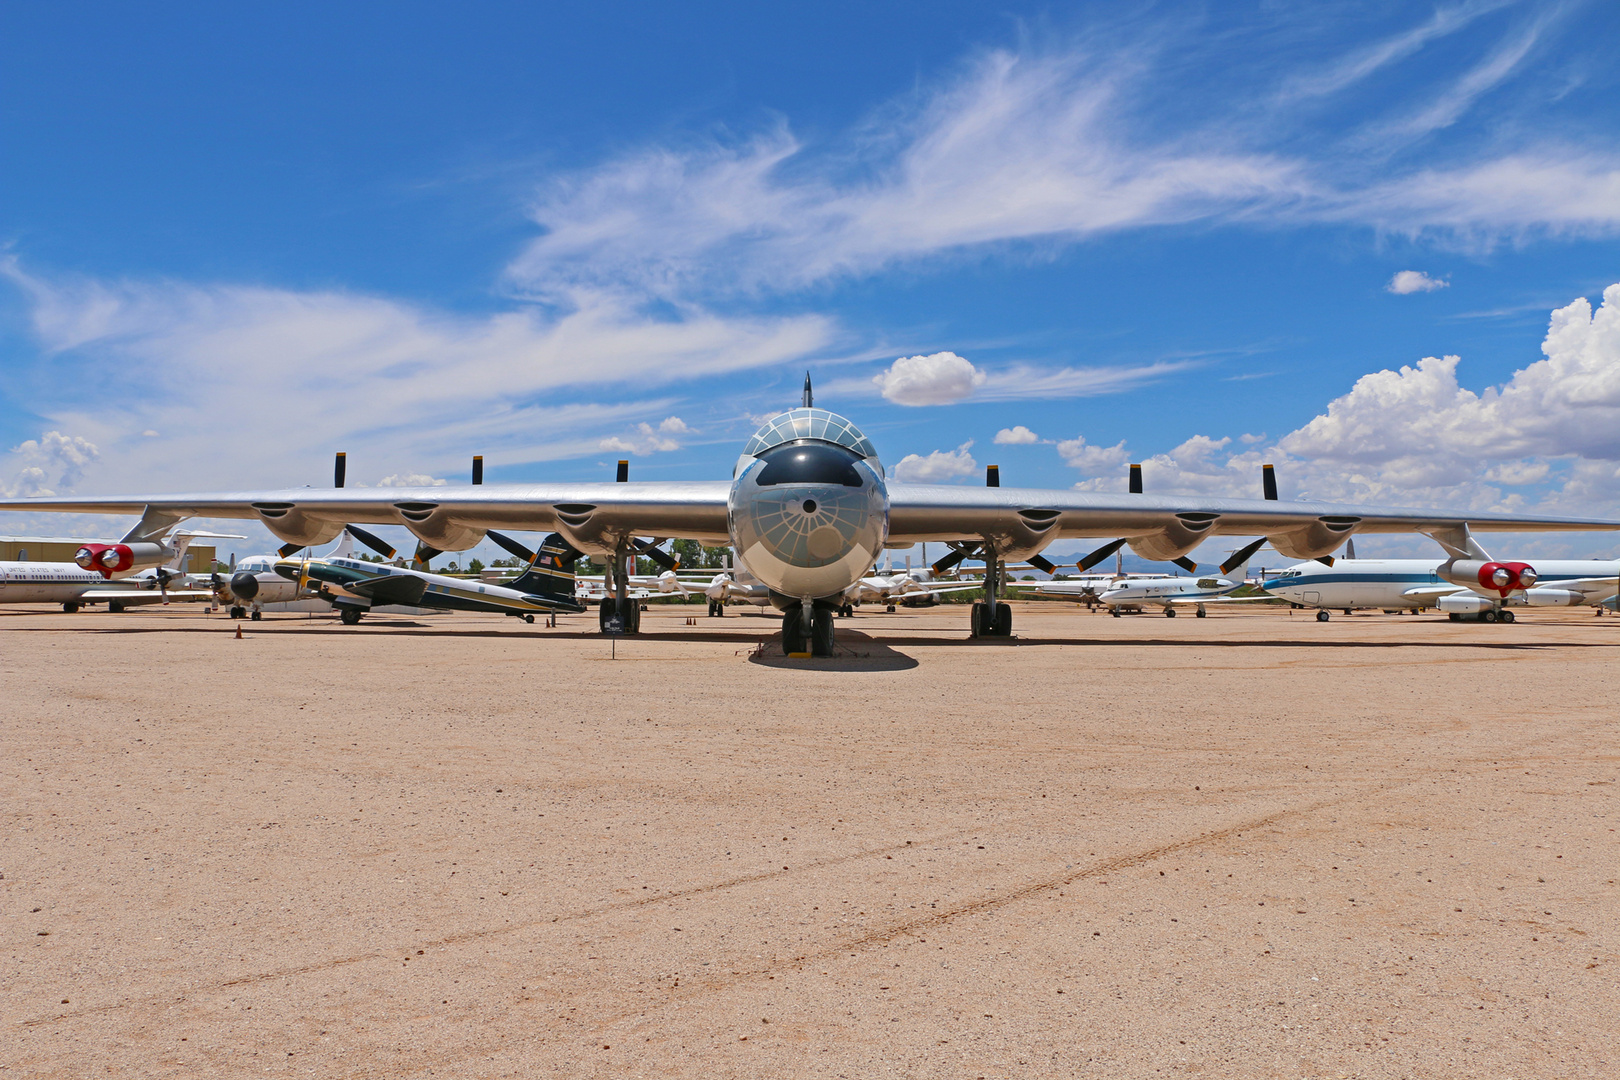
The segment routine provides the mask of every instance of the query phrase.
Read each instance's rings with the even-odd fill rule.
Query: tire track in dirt
[[[584,920],[610,913],[628,911],[678,901],[890,854],[923,845],[955,840],[965,833],[954,833],[859,851],[800,865],[797,869],[768,871],[736,877],[696,887],[617,903],[604,904],[551,917],[534,919],[422,941],[414,941],[391,950],[378,950],[188,987],[175,993],[132,999],[20,1021],[16,1026],[28,1028],[126,1009],[163,1005],[170,1006],[184,1003],[197,994],[311,974],[375,960],[390,959],[402,948],[410,950],[454,946],[536,928]]]

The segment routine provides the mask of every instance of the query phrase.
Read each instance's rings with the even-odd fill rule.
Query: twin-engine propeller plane
[[[301,488],[261,491],[110,497],[48,497],[0,501],[0,509],[143,515],[144,522],[195,517],[256,519],[295,548],[329,542],[350,522],[402,525],[434,550],[466,550],[495,528],[555,532],[575,551],[608,558],[616,594],[601,603],[602,626],[634,633],[638,605],[629,597],[628,562],[649,537],[686,537],[731,548],[783,613],[783,651],[827,655],[833,652],[834,609],[887,548],[934,540],[955,548],[935,568],[941,571],[975,553],[985,558],[984,599],[971,607],[971,631],[976,636],[1006,636],[1012,632],[1012,609],[998,598],[1004,562],[1035,561],[1053,540],[1084,538],[1110,540],[1080,563],[1087,569],[1127,543],[1139,556],[1194,566],[1186,555],[1215,536],[1263,536],[1282,554],[1298,559],[1327,557],[1356,532],[1422,533],[1461,542],[1468,531],[1613,530],[1620,522],[1571,518],[1133,493],[1123,495],[994,486],[983,488],[890,482],[871,442],[850,420],[814,406],[807,376],[802,406],[772,417],[746,442],[729,481],[514,484],[332,490]]]
[[[494,584],[361,560],[350,557],[284,558],[274,563],[274,573],[298,585],[298,592],[331,602],[345,625],[356,625],[373,606],[398,606],[499,613],[534,621],[534,615],[586,610],[575,598],[576,582],[573,565],[583,555],[556,534],[547,537],[538,551],[529,551],[510,537],[490,531],[489,538],[528,562],[525,572],[509,582]],[[371,533],[350,524],[348,531],[354,538],[392,558],[395,549]]]

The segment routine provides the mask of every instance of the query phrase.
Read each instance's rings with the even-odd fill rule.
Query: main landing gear
[[[364,615],[361,608],[350,605],[342,605],[339,609],[342,624],[348,626],[358,625]]]
[[[791,655],[808,653],[815,658],[835,656],[834,608],[810,605],[808,620],[805,605],[801,603],[785,609],[783,616],[782,647],[785,654]]]
[[[709,617],[724,617],[724,604],[720,601],[716,601],[711,599],[708,603],[708,611],[707,613]]]
[[[973,603],[970,618],[970,632],[972,637],[1010,637],[1012,633],[1012,609],[998,598],[1002,565],[994,550],[987,543],[985,555],[984,601]]]
[[[634,634],[639,632],[641,607],[635,600],[623,600],[613,597],[605,597],[599,603],[599,624],[601,632],[605,634]]]
[[[1323,609],[1317,612],[1316,617],[1317,621],[1322,622],[1329,622],[1331,617],[1329,610]]]

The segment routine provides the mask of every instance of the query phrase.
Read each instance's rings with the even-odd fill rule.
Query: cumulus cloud
[[[1115,473],[1128,462],[1128,454],[1123,440],[1113,447],[1101,447],[1088,444],[1083,435],[1069,440],[1060,440],[1057,444],[1058,453],[1069,466],[1094,476]]]
[[[668,434],[687,434],[693,431],[679,416],[670,416],[658,424],[658,431]]]
[[[872,382],[879,387],[884,398],[901,405],[916,406],[951,404],[965,399],[986,382],[986,375],[966,359],[951,351],[897,359],[888,370],[874,377]]]
[[[891,471],[895,479],[906,482],[923,483],[938,483],[975,474],[979,466],[969,452],[974,441],[969,440],[953,451],[935,451],[925,456],[910,454],[899,461]]]
[[[83,437],[66,435],[54,430],[45,433],[38,439],[27,440],[11,449],[13,472],[12,482],[3,488],[7,497],[49,496],[74,488],[84,476],[84,472],[100,455],[97,446]]]
[[[1041,441],[1038,435],[1024,425],[1017,425],[1011,428],[1005,428],[998,431],[993,440],[996,445],[1026,445],[1035,444]]]
[[[1433,278],[1421,271],[1411,270],[1396,272],[1386,286],[1386,291],[1398,295],[1405,295],[1421,292],[1428,292],[1449,287],[1449,281]]]
[[[1272,443],[1248,435],[1237,440],[1196,435],[1170,451],[1142,459],[1146,491],[1256,497],[1262,462],[1276,462],[1284,497],[1392,505],[1424,505],[1465,510],[1540,511],[1598,517],[1620,515],[1620,284],[1609,286],[1597,311],[1583,297],[1553,312],[1539,359],[1516,371],[1506,383],[1476,392],[1460,383],[1458,356],[1421,358],[1416,364],[1367,374],[1311,421]],[[1121,491],[1126,487],[1124,444],[1103,449],[1078,438],[1057,443],[1065,462],[1090,476],[1075,486],[1084,490]]]

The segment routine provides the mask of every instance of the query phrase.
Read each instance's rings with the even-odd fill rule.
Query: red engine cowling
[[[76,554],[74,561],[82,568],[99,572],[105,578],[110,579],[113,574],[129,570],[134,564],[134,553],[128,545],[120,544],[93,544],[83,544]]]
[[[1504,598],[1517,589],[1527,589],[1533,587],[1538,579],[1538,575],[1531,565],[1521,562],[1499,562],[1494,561],[1481,564],[1477,572],[1477,580],[1482,588],[1496,591]]]

